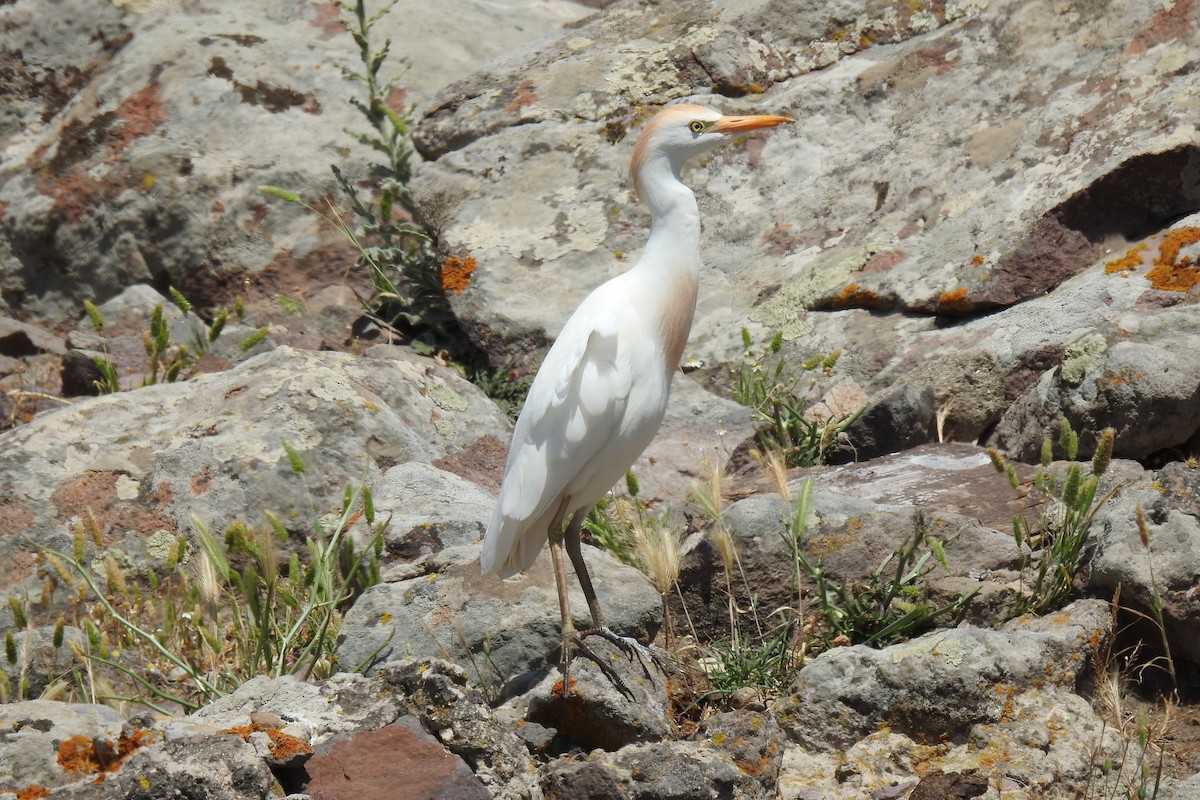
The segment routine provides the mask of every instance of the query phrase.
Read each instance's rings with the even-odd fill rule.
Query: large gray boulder
[[[426,464],[450,455],[466,459],[477,442],[507,438],[509,422],[482,393],[452,370],[404,349],[383,347],[364,357],[280,347],[255,357],[230,370],[186,381],[82,400],[1,435],[0,517],[15,535],[0,541],[0,556],[13,567],[0,576],[0,589],[7,593],[31,587],[36,579],[38,547],[72,551],[72,523],[94,516],[105,544],[127,568],[159,570],[176,537],[189,535],[195,516],[219,532],[236,520],[257,526],[269,510],[298,531],[311,530],[314,508],[319,515],[339,509],[345,486],[377,485],[386,468],[411,462]],[[285,439],[305,463],[304,475],[296,475],[282,446]],[[388,506],[403,505],[403,497],[387,497]]]
[[[784,332],[794,359],[842,348],[839,369],[878,398],[905,384],[933,392],[943,434],[967,442],[994,434],[995,441],[1026,458],[1060,409],[1080,428],[1109,419],[1119,427],[1118,454],[1135,458],[1185,442],[1197,428],[1193,409],[1197,380],[1178,359],[1169,374],[1137,373],[1137,384],[1093,397],[1086,381],[1077,400],[1038,389],[1043,402],[1023,397],[1095,335],[1111,346],[1116,369],[1126,336],[1164,362],[1187,345],[1151,330],[1151,319],[1169,305],[1191,316],[1186,280],[1152,275],[1149,268],[1106,271],[1132,245],[1157,250],[1167,227],[1200,209],[1200,180],[1191,165],[1200,151],[1200,133],[1179,115],[1180,102],[1197,94],[1197,73],[1186,68],[1194,11],[1170,14],[1151,1],[1061,9],[1048,2],[938,5],[931,13],[850,1],[831,8],[749,1],[734,3],[617,3],[548,46],[491,65],[457,85],[421,120],[416,141],[430,160],[417,185],[447,251],[470,253],[481,265],[454,307],[495,361],[537,352],[589,288],[632,264],[645,239],[647,216],[621,179],[648,106],[684,97],[728,110],[787,113],[800,124],[722,151],[688,173],[706,223],[701,297],[688,352],[716,370],[739,357],[739,328]]]
[[[353,180],[363,178],[375,157],[343,129],[363,131],[365,121],[348,99],[360,96],[361,86],[344,78],[343,68],[362,72],[357,46],[339,23],[337,7],[290,0],[264,0],[249,7],[208,1],[183,6],[155,3],[94,3],[69,0],[52,4],[23,1],[0,9],[4,36],[6,96],[0,108],[0,307],[51,320],[73,317],[83,298],[107,299],[131,283],[174,284],[200,305],[229,304],[237,294],[271,298],[277,291],[293,292],[297,273],[324,274],[322,286],[338,283],[356,255],[329,224],[258,192],[260,184],[279,185],[299,192],[315,207],[339,193],[329,167],[337,163]],[[586,7],[562,0],[530,6],[517,3],[466,3],[452,7],[407,1],[380,20],[373,41],[377,51],[391,37],[393,59],[380,76],[388,79],[402,72],[402,58],[412,62],[390,99],[396,108],[434,102],[440,87],[468,73],[479,61],[520,47],[590,13]]]

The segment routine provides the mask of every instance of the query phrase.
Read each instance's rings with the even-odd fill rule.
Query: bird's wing
[[[579,485],[594,467],[589,463],[620,429],[632,383],[631,369],[617,357],[621,320],[620,311],[589,310],[608,303],[585,303],[570,320],[548,354],[533,383],[515,429],[496,510],[483,541],[482,568],[507,575],[529,567],[547,540],[548,528],[567,489]]]

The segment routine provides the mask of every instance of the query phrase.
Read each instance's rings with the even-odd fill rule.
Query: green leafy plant
[[[815,586],[814,599],[826,626],[823,636],[830,640],[842,637],[850,643],[881,647],[903,641],[932,626],[943,617],[958,621],[976,592],[966,593],[941,606],[929,601],[925,578],[934,568],[931,558],[946,568],[945,546],[957,539],[957,532],[943,539],[931,534],[923,513],[917,510],[914,532],[889,553],[864,581],[858,583],[838,582],[829,577],[823,565],[808,558],[802,550],[801,541],[806,525],[804,518],[794,515],[784,537],[793,555],[797,579],[806,578]],[[811,479],[805,482],[801,496],[806,506]]]
[[[151,314],[148,330],[142,335],[147,359],[147,372],[143,375],[141,386],[175,382],[186,376],[186,370],[195,365],[223,333],[229,318],[228,308],[221,308],[215,313],[211,322],[202,323],[192,314],[192,305],[175,287],[169,287],[168,292],[172,302],[188,319],[191,341],[186,343],[173,341],[162,303],[157,304]],[[120,392],[123,388],[119,376],[109,357],[107,344],[103,344],[103,353],[91,357],[101,377],[94,382],[100,394]],[[83,305],[90,322],[97,334],[103,335],[106,324],[99,309],[86,299]],[[249,336],[242,344],[242,349],[247,350],[266,336],[270,329],[262,328]],[[239,318],[241,315],[241,300],[236,307]]]
[[[383,71],[391,53],[390,39],[377,46],[375,24],[395,6],[393,0],[374,13],[367,12],[365,0],[337,3],[343,12],[342,23],[358,47],[361,69],[343,69],[344,76],[362,89],[362,95],[349,100],[366,121],[365,130],[347,132],[352,138],[371,149],[379,159],[369,168],[369,193],[337,165],[331,165],[332,173],[357,221],[349,222],[330,201],[324,210],[308,205],[296,191],[269,185],[259,186],[261,192],[317,213],[342,234],[358,253],[358,264],[370,277],[370,296],[360,298],[367,315],[424,355],[443,355],[459,364],[469,380],[481,387],[515,417],[530,383],[508,368],[493,369],[484,354],[463,331],[450,303],[450,295],[460,293],[468,287],[477,262],[467,253],[440,258],[435,240],[411,192],[414,150],[410,138],[413,108],[394,109],[392,101],[397,76],[386,77]]]
[[[1064,419],[1059,426],[1058,446],[1070,463],[1063,469],[1053,466],[1053,442],[1046,438],[1041,449],[1041,462],[1033,482],[1031,498],[1039,503],[1040,510],[1032,521],[1024,513],[1013,517],[1014,538],[1022,556],[1022,586],[1010,609],[1011,617],[1033,612],[1037,614],[1062,606],[1072,594],[1072,581],[1080,565],[1092,520],[1097,512],[1115,493],[1115,488],[1097,500],[1099,480],[1111,462],[1114,437],[1113,428],[1106,429],[1098,437],[1089,475],[1083,476],[1083,465],[1074,461],[1078,453],[1078,435]],[[1014,490],[1020,485],[1016,470],[995,448],[987,451],[996,469],[1006,475]]]
[[[42,547],[48,585],[70,589],[78,625],[86,633],[87,647],[78,653],[81,668],[74,678],[80,694],[93,702],[136,703],[166,714],[176,708],[193,709],[231,691],[254,675],[326,677],[335,670],[334,648],[342,614],[360,593],[378,581],[384,521],[377,520],[370,489],[346,487],[339,510],[323,517],[315,512],[301,549],[282,557],[294,535],[269,511],[263,524],[253,528],[237,521],[218,536],[204,521],[193,517],[194,542],[178,536],[165,559],[161,578],[154,570],[139,580],[130,579],[112,554],[102,555],[101,530],[93,515],[75,525],[72,553]],[[369,539],[364,548],[356,548],[349,529],[360,518],[366,523]],[[284,448],[295,475],[301,479],[306,468],[298,453],[285,441]]]
[[[776,333],[760,348],[754,347],[749,330],[742,327],[743,362],[733,370],[731,392],[736,401],[754,410],[756,420],[760,425],[756,438],[759,448],[765,452],[777,451],[782,453],[787,467],[811,466],[823,463],[839,446],[839,437],[862,411],[827,420],[808,412],[820,379],[833,377],[840,351],[815,356],[798,366],[790,362],[782,350],[782,333]]]

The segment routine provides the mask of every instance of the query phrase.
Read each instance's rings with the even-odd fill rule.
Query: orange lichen
[[[251,734],[258,732],[266,734],[269,740],[269,746],[272,757],[280,761],[286,761],[298,755],[311,755],[313,751],[312,747],[304,740],[276,729],[258,724],[253,724],[221,730],[220,733],[240,736],[244,741],[248,741]]]
[[[946,311],[962,313],[971,311],[974,307],[973,302],[967,298],[968,290],[965,288],[960,288],[943,293],[937,300],[937,307],[939,311]]]
[[[830,300],[830,306],[836,309],[856,307],[862,307],[871,308],[879,305],[878,295],[873,291],[864,289],[857,284],[849,284]]]
[[[460,294],[468,287],[471,277],[477,266],[475,258],[470,256],[465,257],[451,256],[445,260],[441,273],[443,291],[447,294]]]
[[[985,261],[984,256],[977,254],[972,257],[971,262],[972,266],[978,266],[982,265]]]
[[[1145,243],[1140,243],[1130,249],[1121,257],[1113,260],[1106,263],[1105,270],[1106,274],[1136,270],[1144,262],[1141,253],[1147,247]]]
[[[82,735],[72,737],[61,742],[58,748],[58,764],[67,772],[101,773],[114,771],[131,754],[141,747],[152,742],[155,736],[149,731],[143,730],[121,731],[115,745],[111,740],[87,737]]]
[[[551,688],[552,695],[561,699],[562,698],[573,693],[576,680],[570,677],[565,685],[562,678],[553,684]]]
[[[1187,255],[1180,257],[1180,252],[1183,247],[1200,242],[1200,227],[1188,227],[1170,231],[1165,235],[1159,247],[1159,255],[1155,260],[1155,266],[1145,275],[1155,289],[1170,291],[1187,292],[1200,281],[1200,270],[1193,259]]]
[[[36,800],[50,796],[51,792],[48,788],[36,785],[31,785],[16,792],[16,800]]]

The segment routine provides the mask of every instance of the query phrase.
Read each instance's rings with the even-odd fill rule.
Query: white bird
[[[580,551],[580,528],[591,508],[624,474],[652,440],[664,417],[670,385],[687,340],[695,309],[700,268],[700,218],[695,197],[680,177],[685,162],[738,135],[794,121],[784,116],[725,116],[714,110],[691,104],[666,107],[648,122],[633,150],[630,172],[637,195],[648,206],[652,220],[648,242],[635,266],[592,290],[568,320],[537,373],[515,427],[497,505],[482,544],[481,568],[507,577],[530,567],[549,539],[562,621],[563,659],[567,659],[575,632],[569,609],[562,546],[567,550],[590,609],[594,630],[612,639]]]

